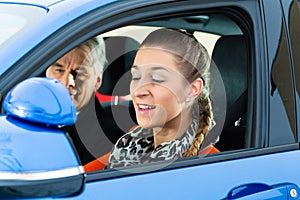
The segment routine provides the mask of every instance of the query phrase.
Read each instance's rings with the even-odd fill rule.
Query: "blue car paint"
[[[227,196],[227,198],[222,199],[224,200],[237,199],[241,200],[260,199],[270,199],[274,200],[289,199],[299,199],[299,189],[297,185],[290,183],[283,183],[270,186],[266,184],[258,183],[251,183],[253,184],[248,184],[239,186],[233,189]]]
[[[227,197],[229,190],[246,183],[257,183],[257,179],[263,183],[271,186],[282,182],[293,183],[299,183],[298,175],[299,171],[297,167],[291,168],[291,159],[294,164],[300,163],[299,151],[291,151],[287,152],[260,156],[220,162],[171,170],[151,172],[146,174],[134,175],[126,177],[114,178],[86,183],[84,192],[78,196],[69,199],[134,199],[153,200],[154,196],[159,199],[200,199],[215,200]],[[274,199],[279,199],[280,192],[274,190]],[[264,199],[264,194],[257,194],[255,199]],[[270,176],[270,171],[278,175]],[[282,177],[285,177],[284,181]]]
[[[96,8],[104,6],[115,1],[111,0],[103,0],[81,1],[72,0],[70,1],[61,1],[56,3],[50,4],[50,6],[44,8],[47,12],[38,23],[32,26],[27,30],[22,33],[16,40],[10,43],[11,44],[4,49],[6,50],[1,52],[0,57],[1,62],[0,65],[0,76],[9,68],[27,53],[31,50],[42,41],[61,28],[78,17]],[[33,6],[37,9],[42,9],[41,7],[37,7],[29,4],[25,5],[24,2],[32,2],[30,1],[22,1],[22,6]],[[0,6],[6,2],[0,2]],[[66,7],[68,7],[68,12],[66,12]]]
[[[257,180],[260,180],[259,184],[265,184],[271,187],[280,183],[284,183],[288,188],[292,185],[299,191],[299,185],[290,184],[291,183],[299,183],[298,174],[298,165],[300,160],[298,151],[288,151],[290,152],[278,153],[248,158],[239,159],[202,165],[149,173],[118,178],[114,178],[86,183],[84,191],[77,196],[71,197],[66,197],[66,199],[86,200],[111,199],[134,199],[153,200],[154,196],[158,199],[198,199],[217,200],[221,198],[226,198],[230,189],[233,189],[246,183],[258,183]],[[250,195],[247,199],[265,199],[272,200],[291,199],[296,200],[300,199],[298,194],[297,198],[290,198],[287,188],[286,193],[282,193],[284,191],[282,187],[272,191],[264,192]]]
[[[48,78],[42,77],[34,77],[25,80],[16,85],[6,96],[3,102],[3,109],[6,111],[7,115],[11,115],[21,119],[33,122],[49,125],[59,126],[60,125],[71,125],[75,123],[77,117],[76,114],[76,109],[73,103],[68,91],[65,86],[55,79]]]
[[[48,126],[31,123],[11,116],[0,116],[0,153],[1,151],[0,160],[0,171],[13,172],[22,172],[39,171],[56,170],[71,167],[80,166],[71,144],[65,134],[57,128],[53,128]]]
[[[171,170],[152,172],[146,174],[134,175],[126,177],[114,178],[86,183],[84,192],[77,197],[69,198],[72,199],[133,199],[153,200],[154,196],[160,199],[199,199],[216,200],[221,198],[225,198],[228,194],[229,190],[246,183],[255,183],[259,180],[261,184],[273,185],[284,182],[299,183],[299,171],[298,166],[300,162],[299,151],[291,151],[287,152],[271,154],[227,161],[187,167]],[[257,195],[258,199],[264,199],[263,196]],[[273,191],[274,195],[278,195],[278,191]]]
[[[0,1],[0,3],[8,3],[21,4],[25,4],[29,5],[45,7],[46,8],[51,6],[52,5],[56,4],[60,2],[64,1],[66,0],[42,0],[44,1],[38,0],[17,0],[19,1],[13,0],[3,0],[5,1]]]
[[[29,6],[34,7],[41,8],[47,11],[48,11],[48,8],[45,6],[37,4],[26,3],[22,3],[10,2],[0,2],[0,3],[10,5],[14,5]]]

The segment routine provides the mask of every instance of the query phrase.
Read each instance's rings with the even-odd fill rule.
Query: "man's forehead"
[[[59,67],[74,67],[79,68],[80,66],[84,66],[88,67],[92,65],[92,61],[91,56],[89,52],[87,49],[77,48],[75,48],[56,61],[53,65]]]

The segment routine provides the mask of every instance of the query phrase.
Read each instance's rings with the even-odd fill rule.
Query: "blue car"
[[[0,0],[0,99],[1,104],[0,127],[0,199],[178,199],[213,199],[300,199],[300,175],[298,168],[300,161],[299,139],[300,135],[300,0],[119,0]],[[130,71],[136,51],[143,40],[149,33],[163,27],[183,29],[191,34],[206,47],[211,58],[212,105],[216,124],[205,139],[204,144],[213,143],[218,152],[185,158],[181,158],[173,162],[158,162],[117,169],[87,169],[79,159],[77,151],[68,135],[62,127],[76,123],[77,113],[67,89],[56,80],[45,77],[45,71],[53,63],[75,47],[93,37],[103,37],[105,44],[108,63],[104,70],[102,84],[97,92],[100,103],[106,112],[110,113],[121,129],[127,130],[136,123],[131,99],[122,98],[129,94]]]

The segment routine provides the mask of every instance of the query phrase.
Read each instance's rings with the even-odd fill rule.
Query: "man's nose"
[[[70,95],[75,95],[76,93],[75,88],[74,90],[75,84],[74,76],[71,74],[69,74],[68,78],[68,82],[66,86],[67,86],[68,92],[69,90]]]
[[[68,85],[67,83],[68,87],[73,87],[74,89],[75,83],[74,76],[71,74],[69,74],[68,79]]]

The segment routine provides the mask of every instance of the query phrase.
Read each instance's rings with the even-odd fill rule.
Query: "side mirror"
[[[7,114],[27,121],[40,123],[41,124],[56,126],[69,125],[74,124],[76,120],[76,109],[72,102],[72,100],[67,90],[58,80],[47,78],[39,78],[31,78],[24,81],[15,86],[12,90],[9,91],[5,98],[3,103],[3,107]]]
[[[30,78],[18,84],[8,93],[3,102],[3,108],[7,114],[0,116],[0,144],[1,148],[0,159],[0,197],[11,198],[47,197],[68,196],[80,193],[84,184],[84,171],[78,160],[71,143],[66,134],[61,131],[58,127],[75,123],[76,119],[76,111],[71,98],[66,88],[57,80],[45,78]]]

